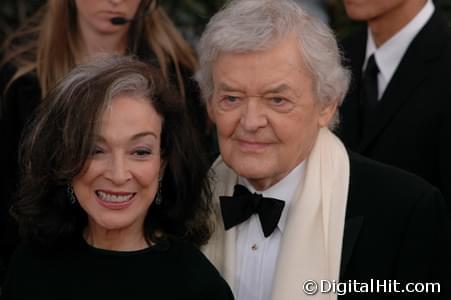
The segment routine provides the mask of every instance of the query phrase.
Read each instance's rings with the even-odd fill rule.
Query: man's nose
[[[268,122],[266,114],[265,105],[259,97],[249,97],[244,105],[243,110],[241,117],[240,123],[243,129],[247,131],[255,131],[261,128],[266,126]]]
[[[124,1],[125,0],[109,0],[107,1],[114,5],[117,5]]]

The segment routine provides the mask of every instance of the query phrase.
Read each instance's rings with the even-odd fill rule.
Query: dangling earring
[[[160,177],[158,181],[158,189],[157,194],[155,200],[156,205],[161,205],[162,201],[162,178]]]
[[[77,202],[77,199],[74,191],[72,186],[69,184],[67,184],[67,189],[66,189],[70,204],[73,205]]]

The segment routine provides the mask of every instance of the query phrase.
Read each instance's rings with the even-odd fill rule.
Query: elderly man
[[[437,190],[424,181],[397,169],[380,164],[350,153],[330,130],[337,122],[336,112],[346,92],[349,79],[348,71],[342,67],[336,41],[327,26],[306,14],[302,8],[290,0],[234,0],[210,21],[199,43],[200,69],[196,75],[206,102],[210,118],[216,124],[221,155],[212,167],[214,196],[217,204],[215,215],[216,229],[204,252],[226,278],[238,300],[269,299],[335,299],[338,293],[375,292],[361,297],[375,299],[393,296],[394,284],[401,290],[406,282],[431,282],[440,284],[442,293],[416,294],[428,298],[445,295],[444,272],[449,264],[449,226],[446,222],[443,198]],[[315,292],[315,281],[319,292],[315,297],[307,295]]]

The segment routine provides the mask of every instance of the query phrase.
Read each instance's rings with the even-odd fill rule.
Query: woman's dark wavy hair
[[[18,222],[20,234],[25,241],[46,246],[52,246],[64,241],[69,241],[75,236],[79,236],[87,224],[87,215],[77,203],[71,204],[70,198],[67,188],[74,177],[82,172],[94,148],[95,139],[103,112],[117,96],[124,95],[148,99],[150,104],[163,119],[161,138],[161,154],[166,166],[162,181],[162,201],[161,205],[152,204],[145,220],[144,231],[148,241],[157,242],[170,236],[182,238],[200,245],[207,241],[211,233],[209,219],[211,194],[207,178],[208,167],[204,150],[199,142],[198,134],[190,123],[186,110],[173,88],[168,85],[159,71],[147,64],[131,57],[110,56],[98,58],[91,64],[81,65],[73,70],[52,90],[39,107],[27,135],[23,139],[20,155],[23,174],[17,202],[12,206],[12,213]]]

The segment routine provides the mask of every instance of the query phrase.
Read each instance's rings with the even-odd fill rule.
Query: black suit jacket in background
[[[412,172],[422,177],[440,189],[448,203],[448,209],[451,202],[451,31],[445,19],[436,11],[427,23],[412,41],[387,87],[375,111],[364,125],[361,119],[360,84],[366,48],[367,28],[345,39],[342,44],[346,62],[352,71],[353,77],[349,91],[340,110],[341,123],[337,133],[349,148],[368,157]]]
[[[381,281],[387,280],[387,289],[384,293],[382,287],[379,293],[345,294],[338,299],[451,299],[451,238],[450,221],[446,213],[444,200],[439,191],[424,180],[405,171],[373,161],[359,155],[350,153],[350,181],[343,240],[340,276],[340,282],[345,283],[352,281],[360,283],[370,283],[372,279]],[[440,283],[441,293],[388,293],[388,280],[400,282],[400,288],[404,288],[403,283]]]

